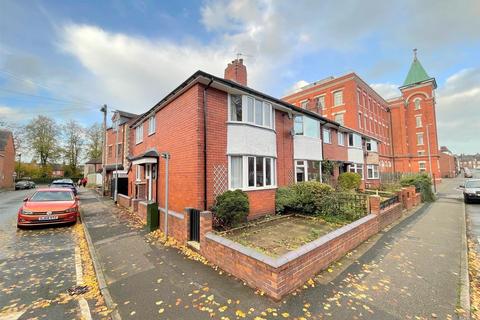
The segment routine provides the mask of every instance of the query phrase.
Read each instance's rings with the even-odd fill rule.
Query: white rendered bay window
[[[229,121],[248,123],[263,127],[274,129],[274,109],[271,103],[269,102],[246,95],[239,95],[229,94]]]

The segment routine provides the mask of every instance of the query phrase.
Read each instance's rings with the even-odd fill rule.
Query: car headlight
[[[27,215],[31,215],[34,213],[32,211],[23,209],[22,208],[21,213]]]
[[[77,212],[77,209],[74,207],[67,209],[63,212],[68,213],[72,213]]]

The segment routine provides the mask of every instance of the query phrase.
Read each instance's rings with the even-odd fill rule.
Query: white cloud
[[[373,89],[385,99],[388,99],[400,96],[401,94],[398,88],[399,86],[394,84],[388,83],[375,83],[370,85]]]
[[[294,93],[298,91],[303,87],[309,84],[308,82],[304,80],[301,80],[295,83],[288,89],[286,91],[284,94],[284,95],[288,95]]]
[[[471,68],[462,70],[449,77],[443,86],[438,89],[437,94],[437,112],[438,134],[439,144],[448,146],[453,151],[457,153],[475,153],[479,151],[480,145],[478,138],[478,133],[480,130],[480,68]]]
[[[24,115],[19,108],[15,108],[7,106],[1,105],[0,106],[0,119],[6,119],[10,122],[18,121],[23,119]]]

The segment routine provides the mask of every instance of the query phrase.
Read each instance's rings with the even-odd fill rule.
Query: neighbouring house
[[[459,167],[462,168],[467,168],[471,169],[480,168],[480,154],[476,153],[478,154],[473,155],[469,155],[463,154],[457,156],[459,163]]]
[[[130,151],[129,149],[130,145],[128,142],[130,131],[129,124],[138,117],[138,115],[122,111],[117,110],[113,112],[112,120],[112,126],[106,130],[106,149],[104,154],[105,158],[105,167],[106,171],[105,184],[105,194],[112,197],[115,195],[111,192],[114,188],[115,177],[118,177],[118,192],[124,194],[128,193],[127,166],[127,157]]]
[[[15,180],[15,147],[12,132],[4,129],[0,129],[0,189],[5,188],[13,188]]]
[[[372,140],[378,141],[378,145],[370,143],[368,139],[361,139],[370,153],[366,155],[364,163],[354,163],[349,167],[366,172],[388,173],[395,172],[429,172],[440,180],[438,144],[436,121],[434,91],[436,87],[435,79],[428,76],[418,59],[415,52],[413,61],[407,76],[403,84],[400,88],[401,96],[387,100],[383,99],[380,95],[355,73],[351,73],[337,78],[331,77],[310,84],[282,99],[297,106],[320,114],[360,133],[370,136]],[[378,183],[373,178],[371,184]],[[370,182],[367,176],[366,181]]]
[[[88,178],[87,179],[89,184],[93,184],[99,186],[101,186],[102,182],[102,174],[101,176],[102,168],[102,163],[101,159],[90,159],[89,161],[85,162],[85,164],[83,168],[83,176]]]
[[[439,151],[440,161],[440,167],[441,177],[444,178],[454,178],[459,172],[458,161],[456,157],[446,146],[442,146]]]
[[[58,178],[63,177],[64,177],[65,172],[64,169],[64,165],[62,164],[53,164],[51,165],[52,171],[52,177]]]

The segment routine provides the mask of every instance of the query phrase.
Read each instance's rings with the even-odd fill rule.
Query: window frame
[[[266,100],[257,98],[255,96],[244,94],[228,94],[228,122],[235,123],[240,123],[268,129],[275,130],[275,109],[274,104]],[[241,120],[233,120],[232,115],[231,97],[232,95],[241,97]],[[262,119],[261,124],[257,123],[257,101],[261,106],[261,115]],[[266,125],[267,121],[266,120],[265,115],[268,115],[268,119],[269,125]],[[253,105],[249,105],[252,101]]]
[[[295,183],[310,181],[317,181],[322,182],[323,178],[322,177],[322,161],[320,160],[305,160],[307,159],[300,160],[300,159],[294,161],[294,169],[295,173],[294,175]],[[319,168],[319,173],[318,171],[319,176],[319,180],[313,179],[309,179],[309,161],[310,163],[314,162],[318,162]],[[297,177],[298,171],[299,173],[298,168],[303,168],[304,178],[305,180],[302,181],[298,181]],[[300,165],[299,162],[303,162]]]
[[[424,134],[423,132],[420,132],[416,133],[417,140],[416,143],[417,141],[417,146],[423,146],[424,144]],[[420,141],[420,136],[421,138],[421,144]]]
[[[325,94],[320,95],[315,97],[316,101],[316,107],[321,110],[324,110],[326,108],[325,103]],[[319,102],[322,101],[323,101],[322,105],[320,107]]]
[[[330,144],[332,143],[331,130],[328,128],[323,128],[322,132],[322,136],[323,140],[321,140],[325,143]],[[328,137],[328,139],[325,138]]]
[[[332,92],[333,98],[333,105],[334,107],[339,106],[345,105],[344,104],[343,89],[341,89]],[[337,104],[336,97],[337,94],[340,94],[341,100],[341,102]]]
[[[420,106],[421,99],[417,97],[417,99],[416,97],[413,101],[414,105],[414,110],[420,110],[421,108],[421,104]]]
[[[421,128],[423,127],[422,116],[423,115],[415,115],[415,118],[416,128]]]
[[[359,173],[361,176],[361,180],[365,180],[364,177],[364,167],[363,163],[353,163],[348,166],[348,172]],[[360,170],[361,174],[359,172]]]
[[[135,128],[135,144],[139,144],[143,142],[143,132],[144,134],[143,125],[144,124],[143,121],[140,125]]]
[[[148,122],[148,136],[155,134],[156,130],[156,120],[155,115],[153,115],[149,117]]]
[[[239,189],[245,191],[249,191],[269,189],[277,188],[277,184],[276,169],[277,162],[275,157],[268,156],[254,155],[228,155],[228,190],[234,190]],[[232,157],[240,157],[242,160],[242,186],[240,187],[232,188]],[[263,175],[262,173],[263,185],[261,186],[257,186],[257,162],[259,158],[262,158],[262,165]],[[249,186],[249,158],[253,158],[253,186]],[[267,158],[270,162],[270,184],[267,185],[267,174],[266,170]]]
[[[343,132],[337,131],[337,142],[339,146],[345,146],[345,134]]]
[[[353,148],[361,149],[362,147],[362,139],[361,135],[354,133],[349,133],[348,136],[348,147]],[[360,145],[356,145],[355,142],[356,141],[355,137],[356,135],[359,139]],[[352,136],[352,139],[353,145],[350,144],[350,136]]]
[[[372,180],[379,179],[379,165],[371,164],[367,164],[367,180]],[[370,175],[370,170],[372,171],[372,175]]]
[[[427,172],[427,168],[426,161],[418,161],[418,164],[419,172]],[[424,165],[424,168],[421,168],[421,165]]]

